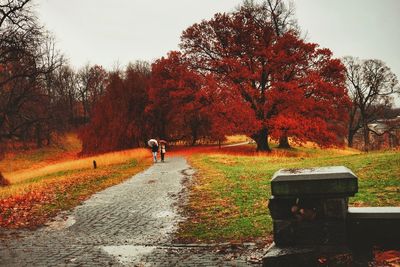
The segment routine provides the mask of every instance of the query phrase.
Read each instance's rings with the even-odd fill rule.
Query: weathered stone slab
[[[384,219],[391,220],[400,220],[400,207],[349,207],[348,209],[348,213],[349,219],[353,220],[362,219],[379,219],[386,220]]]
[[[350,243],[355,244],[394,245],[400,246],[400,207],[351,207],[348,209],[347,222],[347,233]]]
[[[271,187],[272,195],[276,197],[290,197],[313,196],[353,196],[358,190],[358,186],[357,177],[347,168],[343,166],[335,166],[333,167],[324,167],[300,169],[281,169],[275,173],[271,181]]]
[[[360,265],[354,265],[352,255],[351,257],[351,252],[347,246],[312,246],[306,247],[302,246],[290,247],[282,247],[273,243],[269,248],[263,259],[263,267],[303,267],[324,266],[368,266],[366,261],[365,263]]]
[[[288,247],[279,247],[274,244],[271,245],[263,259],[262,267],[280,267],[284,266],[286,267],[297,266],[295,267],[302,266],[317,266],[317,251],[313,248]]]

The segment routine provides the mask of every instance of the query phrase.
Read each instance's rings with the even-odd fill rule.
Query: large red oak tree
[[[270,14],[262,5],[248,4],[231,13],[216,14],[213,18],[191,26],[183,32],[180,45],[184,55],[189,61],[192,67],[214,84],[221,85],[208,87],[216,94],[220,94],[221,90],[228,90],[231,104],[235,107],[236,112],[247,114],[247,120],[253,122],[245,126],[253,125],[251,129],[242,129],[242,132],[250,132],[250,136],[256,141],[258,151],[269,151],[268,137],[275,139],[291,137],[295,142],[302,143],[311,140],[322,146],[342,143],[345,131],[346,109],[349,104],[349,100],[345,87],[345,70],[340,61],[332,58],[332,53],[327,49],[321,49],[315,44],[308,43],[301,39],[295,31],[288,31],[282,34],[277,34],[271,21]]]

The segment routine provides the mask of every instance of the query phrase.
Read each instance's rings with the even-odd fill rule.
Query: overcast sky
[[[212,17],[215,12],[230,12],[243,1],[241,0],[100,0],[34,0],[40,21],[56,36],[58,48],[67,56],[74,67],[78,68],[87,63],[103,65],[106,69],[111,69],[117,64],[124,66],[130,61],[141,60],[152,61],[165,55],[168,51],[178,49],[178,45],[182,31],[192,24]],[[308,41],[317,43],[324,47],[330,48],[336,57],[340,57],[348,55],[359,57],[363,59],[374,58],[384,60],[400,80],[400,0],[295,0],[296,16],[303,32],[307,32]]]

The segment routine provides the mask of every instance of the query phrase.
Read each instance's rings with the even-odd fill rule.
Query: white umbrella
[[[155,146],[154,145],[158,146],[158,144],[157,140],[153,139],[149,139],[151,140],[148,140],[148,145],[151,147]]]

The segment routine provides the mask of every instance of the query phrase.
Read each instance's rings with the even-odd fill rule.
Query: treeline
[[[145,71],[138,65],[129,66],[124,73],[115,73],[104,97],[93,114],[93,119],[81,132],[85,153],[90,153],[143,145],[148,138],[157,137],[173,141],[182,140],[193,145],[200,139],[219,141],[229,134],[244,134],[256,141],[258,151],[270,151],[268,139],[279,141],[279,147],[289,147],[289,141],[300,144],[311,141],[321,146],[344,145],[354,146],[354,135],[362,132],[364,149],[368,151],[370,134],[377,134],[370,124],[382,120],[389,125],[379,135],[399,128],[399,122],[393,119],[398,115],[393,108],[393,97],[400,92],[397,78],[381,60],[360,60],[349,56],[341,60],[333,58],[330,50],[305,41],[294,17],[293,7],[280,0],[268,0],[263,2],[246,1],[232,13],[216,13],[213,18],[193,24],[182,33],[179,51],[172,51],[166,56],[156,61]]]
[[[279,142],[279,147],[289,147],[289,141],[301,144],[310,140],[321,146],[342,145],[347,141],[350,147],[355,134],[363,132],[365,147],[368,148],[370,124],[384,118],[393,118],[393,95],[399,91],[397,78],[383,62],[378,60],[360,60],[349,57],[341,60],[333,58],[330,50],[304,40],[294,17],[293,8],[280,0],[269,0],[258,3],[254,1],[246,1],[232,13],[216,13],[213,18],[192,25],[182,33],[179,51],[173,51],[152,63],[138,62],[129,65],[124,69],[108,72],[100,66],[86,66],[75,72],[55,47],[53,38],[38,23],[27,0],[5,1],[0,17],[0,145],[5,145],[9,139],[24,143],[34,143],[38,146],[50,144],[53,135],[78,128],[84,154],[109,151],[142,146],[150,138],[160,138],[195,145],[199,140],[220,141],[230,134],[245,134],[257,142],[257,150],[269,152],[268,138]]]
[[[345,85],[345,68],[340,60],[332,58],[332,53],[302,39],[296,23],[292,19],[292,10],[287,8],[282,1],[269,1],[257,4],[252,1],[245,1],[243,5],[232,13],[215,14],[213,18],[191,26],[182,33],[180,46],[182,51],[173,51],[152,64],[148,82],[140,83],[147,88],[140,88],[128,79],[135,71],[130,67],[109,84],[106,95],[81,135],[84,146],[84,153],[97,152],[143,144],[148,137],[157,137],[169,140],[185,140],[193,145],[201,138],[220,141],[226,135],[233,133],[246,134],[256,141],[258,151],[269,151],[268,137],[280,141],[280,147],[288,147],[288,137],[295,142],[302,143],[310,140],[322,146],[339,145],[343,143],[348,115],[346,111],[351,104]]]
[[[1,1],[0,26],[0,152],[4,152],[8,143],[17,143],[27,147],[35,143],[38,147],[51,144],[54,134],[62,133],[76,128],[89,121],[89,115],[93,107],[105,90],[108,74],[102,67],[88,65],[77,71],[72,69],[62,55],[56,48],[54,38],[40,25],[35,16],[29,1]]]

